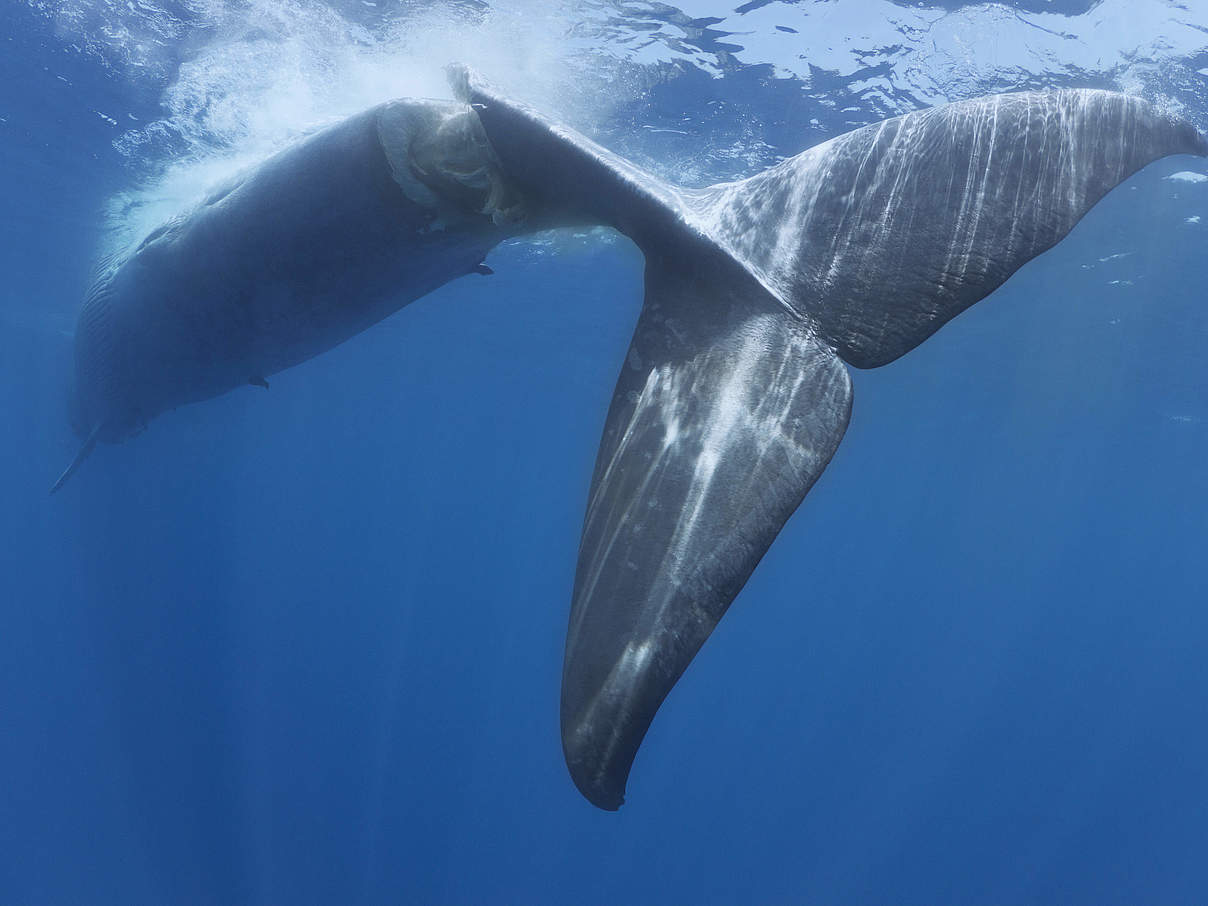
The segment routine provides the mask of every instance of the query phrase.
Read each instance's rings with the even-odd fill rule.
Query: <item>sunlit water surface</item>
[[[247,390],[167,415],[126,445],[101,448],[68,488],[51,500],[45,491],[76,449],[65,414],[74,315],[94,268],[221,179],[313,128],[391,96],[449,96],[441,67],[454,59],[666,178],[692,187],[747,175],[851,127],[942,101],[1023,87],[1092,86],[1131,90],[1208,127],[1208,6],[1164,0],[924,4],[881,0],[487,3],[33,0],[0,6],[0,376],[0,487],[0,901],[8,903],[1193,903],[1208,889],[1208,688],[1204,553],[1208,539],[1208,168],[1189,158],[1159,162],[1115,191],[1059,246],[897,364],[855,375],[855,415],[841,450],[653,724],[619,814],[600,813],[579,798],[562,765],[557,723],[561,650],[582,511],[606,406],[641,300],[641,257],[628,241],[602,232],[551,234],[492,253],[493,278],[457,281],[338,349]]]

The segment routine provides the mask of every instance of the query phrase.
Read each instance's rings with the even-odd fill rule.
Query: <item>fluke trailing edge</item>
[[[1208,155],[1208,146],[1195,130],[1133,97],[1088,89],[999,95],[908,114],[840,136],[743,181],[691,191],[666,185],[585,138],[500,95],[464,68],[451,69],[457,102],[400,100],[382,104],[301,141],[209,195],[198,207],[155,231],[93,287],[80,314],[75,341],[75,420],[84,446],[55,488],[74,472],[98,441],[121,442],[164,410],[248,385],[327,350],[457,276],[490,273],[483,256],[505,238],[564,224],[603,223],[633,239],[645,256],[645,300],[605,423],[583,527],[564,662],[561,719],[565,758],[577,788],[601,809],[618,808],[633,759],[654,714],[834,453],[848,423],[853,396],[846,366],[877,367],[910,350],[1060,239],[1107,192],[1148,163],[1171,154]]]

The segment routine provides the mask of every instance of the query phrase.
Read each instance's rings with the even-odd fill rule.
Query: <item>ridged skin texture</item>
[[[1091,89],[989,96],[909,114],[844,134],[747,180],[704,190],[691,203],[723,245],[779,296],[815,323],[829,344],[850,364],[867,368],[885,364],[915,347],[953,317],[994,290],[1027,261],[1053,246],[1109,191],[1153,160],[1175,153],[1205,154],[1205,142],[1190,125],[1170,119],[1139,98]]]

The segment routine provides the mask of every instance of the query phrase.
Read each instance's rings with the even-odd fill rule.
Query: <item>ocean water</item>
[[[563,233],[499,247],[488,259],[495,276],[458,280],[334,350],[256,386],[163,416],[130,442],[101,448],[58,496],[46,491],[76,450],[66,406],[74,316],[98,262],[227,173],[312,128],[388,97],[443,95],[442,65],[464,59],[513,92],[666,177],[690,186],[747,175],[842,131],[922,106],[1006,89],[1077,85],[1138,92],[1208,129],[1208,5],[1201,0],[1043,0],[982,4],[878,0],[494,3],[16,0],[0,5],[0,496],[0,904],[674,903],[1201,903],[1208,888],[1208,306],[1208,164],[1190,157],[1161,160],[1116,189],[1058,246],[896,364],[854,375],[854,417],[839,452],[666,703],[639,753],[622,810],[601,813],[582,799],[565,773],[558,736],[559,673],[579,531],[602,421],[641,301],[642,257],[627,240],[605,232]]]

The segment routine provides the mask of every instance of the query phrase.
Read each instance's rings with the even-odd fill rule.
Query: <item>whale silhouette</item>
[[[52,490],[59,489],[99,442],[120,442],[168,409],[246,386],[325,351],[457,276],[490,273],[482,258],[503,239],[562,225],[605,224],[632,239],[645,256],[645,301],[606,418],[583,526],[565,653],[561,713],[563,752],[573,781],[588,800],[603,809],[619,808],[633,759],[658,708],[833,455],[848,424],[853,398],[846,365],[873,368],[903,355],[1065,236],[1103,195],[1152,161],[1172,154],[1208,155],[1208,145],[1194,128],[1133,97],[1093,89],[1014,93],[963,101],[886,120],[834,138],[749,179],[695,190],[671,187],[577,133],[504,96],[463,66],[449,68],[456,101],[391,100],[310,136],[215,190],[192,210],[158,228],[98,279],[83,304],[76,330],[73,418],[84,445]]]

